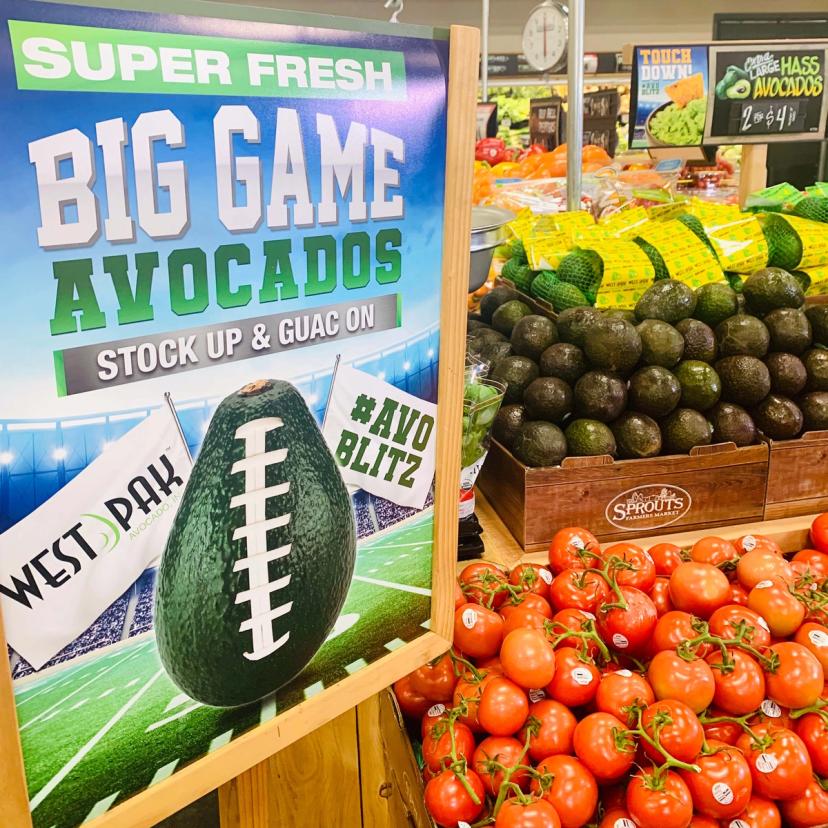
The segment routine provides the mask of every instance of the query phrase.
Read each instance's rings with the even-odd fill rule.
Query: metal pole
[[[567,206],[570,211],[580,210],[582,183],[583,104],[584,86],[584,46],[585,0],[568,0],[568,42],[567,93],[568,97],[566,139],[567,143]]]
[[[489,87],[488,78],[488,45],[489,29],[490,7],[490,0],[482,0],[481,50],[481,83],[482,85],[481,98],[483,102],[488,101],[488,91]]]

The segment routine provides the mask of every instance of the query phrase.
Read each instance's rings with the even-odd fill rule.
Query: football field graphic
[[[130,796],[161,781],[194,760],[216,750],[255,725],[269,721],[280,711],[303,701],[422,634],[429,627],[433,513],[431,508],[359,542],[355,573],[342,611],[330,636],[306,669],[290,684],[260,702],[238,709],[211,708],[197,703],[176,688],[161,667],[152,633],[133,638],[93,656],[50,670],[46,676],[17,683],[16,704],[35,828],[66,828],[94,818]]]

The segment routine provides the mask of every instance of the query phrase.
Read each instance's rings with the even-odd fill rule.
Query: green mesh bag
[[[576,287],[592,302],[594,302],[603,274],[603,262],[598,254],[593,251],[585,250],[577,250],[568,254],[562,259],[557,272],[558,276],[561,281]]]
[[[543,300],[552,304],[552,290],[556,284],[561,284],[555,272],[551,271],[541,271],[532,282],[530,292],[535,298]]]
[[[807,196],[799,201],[791,211],[793,215],[803,218],[825,223],[828,223],[828,197],[822,196]]]
[[[716,252],[701,222],[696,216],[686,213],[678,216],[678,221],[686,227],[698,238],[703,242],[708,249],[716,255]]]
[[[556,312],[561,312],[570,308],[591,305],[584,293],[575,285],[563,282],[559,282],[558,284],[553,286],[551,292],[551,302]]]
[[[761,221],[762,230],[769,248],[769,266],[778,267],[790,271],[795,270],[801,261],[803,250],[802,243],[798,234],[781,215],[772,213],[762,216]]]
[[[523,241],[516,237],[510,244],[510,251],[511,257],[517,259],[522,264],[528,264],[528,259]]]
[[[669,279],[670,275],[669,271],[663,258],[657,249],[652,245],[639,237],[633,240],[642,250],[647,256],[655,270],[655,280]]]
[[[517,259],[513,257],[505,263],[501,272],[502,277],[510,280],[515,286],[519,290],[524,293],[529,293],[533,282],[537,274],[536,272],[530,269],[528,265],[518,263]]]

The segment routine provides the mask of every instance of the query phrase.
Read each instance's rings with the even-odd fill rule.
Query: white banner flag
[[[399,389],[369,374],[350,367],[339,367],[335,376],[324,428],[325,440],[338,463],[345,484],[359,488],[403,506],[423,509],[435,472],[435,454],[437,406]]]
[[[131,429],[38,509],[0,536],[0,601],[8,644],[37,669],[86,631],[100,614],[131,586],[154,559],[160,558],[191,469],[190,458],[170,409],[165,406]]]

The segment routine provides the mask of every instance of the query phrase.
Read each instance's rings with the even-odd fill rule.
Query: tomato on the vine
[[[718,567],[730,563],[735,564],[739,557],[739,553],[732,543],[719,537],[707,536],[702,538],[694,544],[690,551],[691,560],[700,563],[706,563]]]
[[[815,655],[820,662],[826,675],[828,675],[828,629],[823,625],[813,622],[807,621],[797,631],[794,637],[794,641],[802,645]]]
[[[507,576],[503,569],[493,563],[482,561],[476,561],[465,566],[458,577],[459,584],[468,602],[480,604],[489,608],[498,608],[509,596]]]
[[[752,551],[759,549],[760,550],[771,551],[778,555],[782,556],[782,550],[778,543],[763,535],[755,535],[749,534],[740,537],[733,542],[733,544],[740,556]]]
[[[648,552],[653,561],[657,576],[664,577],[669,577],[677,566],[685,560],[681,548],[671,543],[659,543],[649,548]]]
[[[530,563],[520,563],[510,572],[508,580],[510,584],[517,587],[523,592],[530,592],[547,599],[549,595],[549,587],[552,581],[552,575],[548,569],[538,564]]]
[[[828,512],[820,515],[813,521],[810,531],[810,536],[813,546],[819,551],[828,554]]]
[[[428,709],[432,706],[432,702],[416,691],[411,684],[411,676],[407,675],[395,682],[393,688],[399,706],[404,715],[413,719],[418,719],[424,715]]]
[[[500,614],[505,618],[508,618],[510,614],[518,610],[526,610],[530,609],[537,612],[550,620],[554,614],[549,603],[544,597],[532,592],[525,592],[503,604],[499,609]]]
[[[576,755],[599,782],[611,782],[622,778],[631,769],[635,756],[635,739],[620,719],[606,713],[594,713],[586,716],[576,726],[573,737],[573,746]]]
[[[664,650],[674,649],[684,642],[693,639],[700,634],[696,626],[697,620],[690,613],[677,610],[672,610],[659,618],[653,633],[652,642],[652,652],[658,652]],[[706,655],[711,649],[709,644],[704,643],[695,648],[696,654],[700,656]]]
[[[565,705],[550,699],[543,699],[531,704],[527,720],[519,735],[520,740],[525,743],[526,738],[529,733],[529,755],[535,762],[555,754],[566,754],[572,752],[573,736],[577,723],[575,716]]]
[[[526,802],[515,799],[507,799],[502,804],[494,824],[494,828],[561,828],[561,822],[555,808],[544,799],[537,799]]]
[[[454,664],[448,653],[419,668],[411,673],[411,684],[414,690],[433,702],[449,702],[453,695],[454,688],[457,682],[457,677],[455,673]]]
[[[589,626],[588,622],[595,622],[595,617],[590,612],[574,609],[564,609],[555,614],[552,620],[552,631],[554,635],[561,634],[566,630],[577,632],[585,630]],[[562,638],[556,646],[567,646],[581,649],[582,639],[574,635]],[[598,644],[589,639],[586,643],[588,656],[593,657],[599,652]]]
[[[551,542],[548,554],[550,566],[555,575],[568,568],[581,569],[588,568],[597,558],[600,551],[600,547],[597,540],[593,534],[585,529],[574,527],[567,527],[557,531]]]
[[[797,552],[790,561],[795,571],[800,574],[810,574],[818,580],[822,580],[828,577],[828,554],[814,549],[804,549]]]
[[[456,609],[454,617],[454,644],[464,655],[476,658],[485,658],[495,655],[501,646],[503,635],[503,618],[497,613],[492,610],[480,605],[472,603],[467,603]]]
[[[657,622],[657,614],[655,606],[647,595],[634,587],[620,586],[620,591],[626,604],[626,608],[604,604],[597,611],[597,628],[603,640],[619,651],[633,655],[638,654],[645,650]],[[611,602],[616,603],[611,595]]]
[[[556,653],[542,631],[533,629],[519,628],[508,633],[503,641],[500,652],[500,657],[505,675],[518,685],[526,689],[543,687],[553,680],[556,670]]]
[[[619,585],[634,587],[646,593],[651,589],[656,577],[655,563],[649,553],[633,543],[625,542],[619,542],[606,547],[600,555],[605,563],[613,563],[613,559],[617,559],[617,563],[610,566],[610,570]]]
[[[777,552],[764,548],[757,548],[743,555],[738,562],[736,570],[738,580],[745,589],[750,591],[759,583],[770,578],[779,577],[788,582],[792,582],[795,575],[790,564]]]
[[[678,772],[690,790],[696,810],[706,816],[721,819],[733,818],[747,807],[752,791],[752,780],[750,768],[742,753],[733,746],[720,742],[709,740],[704,750],[695,760],[695,764],[699,769],[699,773],[682,770]]]
[[[595,572],[587,570],[567,569],[558,574],[554,579],[550,588],[550,599],[555,609],[560,610],[572,608],[588,611],[594,613],[597,605],[605,601],[609,590],[606,582],[600,575]]]
[[[456,721],[452,724],[448,719],[443,719],[434,723],[424,734],[422,749],[423,759],[427,767],[434,772],[438,772],[452,762],[451,750],[453,733],[456,756],[457,759],[471,759],[475,746],[474,736],[469,728],[461,722]]]
[[[543,792],[538,777],[532,780],[532,791],[536,794],[541,794],[554,808],[560,818],[562,828],[581,828],[589,822],[596,809],[599,792],[595,778],[582,762],[573,757],[564,755],[554,755],[544,759],[537,766],[538,773],[551,775],[552,779],[551,785]]]
[[[455,581],[454,608],[456,609],[460,606],[467,602],[467,599],[463,592],[459,582]]]
[[[528,715],[529,702],[524,690],[508,678],[496,676],[487,685],[482,692],[477,713],[478,720],[483,729],[492,735],[507,736],[514,734],[523,726]]]
[[[730,594],[729,599],[730,603],[742,606],[747,606],[748,600],[748,591],[737,581],[732,581],[730,584]]]
[[[757,795],[752,795],[746,809],[737,815],[736,819],[728,824],[726,828],[781,828],[781,816],[778,808],[773,801]]]
[[[692,762],[702,748],[704,737],[704,731],[698,718],[691,708],[682,702],[670,698],[650,704],[644,711],[641,718],[642,729],[652,739],[658,736],[662,748],[679,761]],[[641,743],[645,753],[653,762],[662,763],[665,757],[646,740]]]
[[[726,659],[718,649],[705,658],[712,669],[716,686],[714,697],[714,704],[730,715],[744,715],[757,709],[765,697],[765,678],[761,667],[753,657],[736,648],[728,648]]]
[[[828,823],[828,793],[817,780],[812,780],[805,790],[796,798],[781,802],[781,810],[787,824],[791,828],[824,828]]]
[[[814,771],[821,776],[828,776],[828,722],[820,715],[816,713],[809,713],[796,720],[795,731],[805,745],[811,758]]]
[[[496,766],[501,765],[505,768],[513,771],[509,780],[525,790],[529,780],[529,771],[523,767],[523,745],[514,738],[490,736],[482,740],[479,745],[475,748],[471,757],[471,767],[479,776],[490,796],[496,797],[504,780],[505,772]]]
[[[452,702],[453,707],[463,707],[466,711],[460,714],[459,720],[476,732],[482,731],[482,727],[478,719],[479,705],[483,691],[500,673],[493,671],[491,672],[483,672],[479,679],[469,672],[460,677],[454,691]]]
[[[795,642],[785,641],[771,646],[768,652],[769,656],[775,655],[778,660],[778,665],[774,671],[766,671],[766,684],[768,696],[782,706],[792,708],[803,708],[815,704],[821,693],[825,682],[825,676],[822,666],[816,656],[804,646]]]
[[[642,770],[632,776],[627,792],[626,800],[627,808],[636,825],[646,828],[687,828],[693,816],[693,800],[686,784],[678,774],[672,771],[663,772]]]
[[[744,731],[739,722],[731,721],[712,722],[704,721],[703,728],[707,742],[714,741],[734,746]],[[730,714],[716,708],[711,707],[705,717],[707,719],[730,718]]]
[[[665,577],[657,577],[653,585],[649,590],[648,595],[655,605],[658,616],[661,617],[674,609],[670,596],[669,587],[669,579]]]
[[[676,609],[685,611],[703,618],[707,618],[717,609],[729,602],[730,589],[727,577],[721,570],[710,564],[691,561],[680,564],[670,576],[670,597]]]
[[[547,618],[537,611],[529,607],[517,606],[512,611],[507,614],[500,613],[505,619],[503,629],[504,641],[509,633],[517,629],[524,628],[545,631]]]
[[[614,716],[626,724],[632,708],[636,706],[644,707],[654,702],[655,698],[651,685],[641,676],[626,669],[622,669],[604,674],[599,684],[595,700],[597,710]]]
[[[737,747],[741,750],[748,762],[753,780],[754,791],[761,796],[777,800],[791,799],[801,795],[812,779],[812,764],[806,747],[800,738],[791,730],[770,725],[757,725],[752,729],[757,741],[747,732],[737,741]]]
[[[545,689],[551,698],[570,707],[578,707],[588,704],[595,697],[601,678],[600,672],[592,661],[585,661],[581,658],[578,649],[563,647],[555,651],[556,668],[554,676]]]
[[[626,807],[619,807],[610,809],[605,812],[604,816],[599,824],[599,828],[636,828],[635,824],[630,817],[630,814]]]
[[[734,639],[741,634],[744,642],[760,650],[770,645],[771,641],[770,628],[766,620],[756,611],[748,607],[735,604],[728,604],[714,611],[709,620],[709,629],[712,634],[725,639]]]
[[[748,606],[762,616],[767,622],[772,635],[777,638],[784,638],[793,634],[803,622],[805,615],[805,606],[790,592],[787,582],[778,577],[772,577],[758,582],[749,593]]]
[[[434,820],[440,828],[455,828],[459,821],[474,822],[483,811],[485,800],[485,792],[483,784],[477,774],[472,771],[466,771],[465,778],[478,801],[476,804],[453,770],[445,770],[428,782],[425,789],[425,805]]]
[[[711,667],[702,658],[695,658],[689,661],[678,655],[675,651],[663,650],[654,656],[648,668],[647,677],[657,699],[674,699],[683,702],[696,713],[700,713],[710,705],[714,697],[716,686]]]

